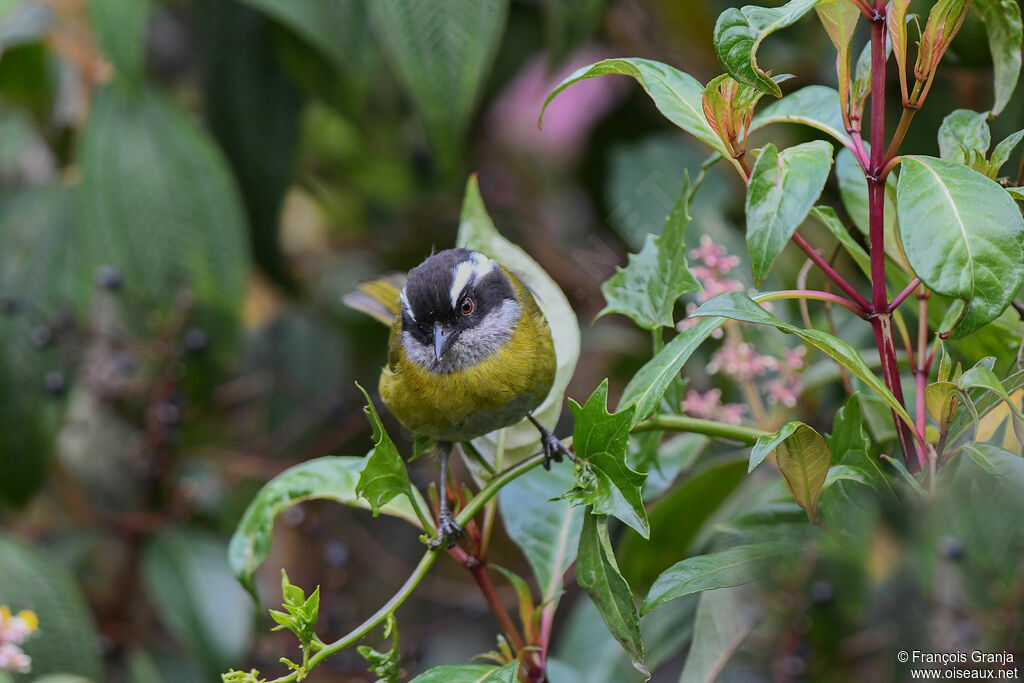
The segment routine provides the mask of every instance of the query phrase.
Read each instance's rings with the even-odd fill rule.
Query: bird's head
[[[514,287],[503,269],[493,260],[481,253],[464,249],[451,249],[434,254],[409,272],[406,283],[401,293],[402,345],[409,358],[434,373],[447,373],[468,368],[490,356],[509,340],[521,316],[522,308],[517,300]]]

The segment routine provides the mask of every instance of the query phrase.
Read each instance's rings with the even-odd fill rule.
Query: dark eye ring
[[[462,302],[460,310],[463,315],[468,315],[472,313],[474,309],[474,304],[472,300],[467,297]]]

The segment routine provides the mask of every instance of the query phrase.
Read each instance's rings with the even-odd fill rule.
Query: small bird
[[[533,417],[532,412],[544,401],[554,381],[556,362],[553,340],[547,320],[528,289],[511,272],[481,252],[460,248],[437,252],[409,272],[404,279],[399,275],[363,283],[358,292],[344,297],[345,303],[391,326],[387,365],[382,372],[378,388],[385,405],[408,430],[437,441],[440,464],[439,538],[432,542],[433,547],[453,547],[462,530],[452,515],[446,493],[448,460],[456,442],[465,442],[528,418],[539,431],[547,469],[552,460],[561,462],[563,454],[575,459],[567,447]]]

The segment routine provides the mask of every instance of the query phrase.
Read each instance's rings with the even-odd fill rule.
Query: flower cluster
[[[34,612],[27,610],[22,610],[16,615],[12,614],[8,606],[4,605],[0,607],[0,671],[10,671],[18,673],[28,673],[31,668],[31,658],[22,650],[21,646],[38,627],[38,619]]]
[[[690,389],[681,403],[681,409],[685,414],[704,419],[709,419],[731,424],[740,424],[746,411],[746,406],[739,404],[721,404],[721,391],[716,388],[704,393]]]
[[[689,257],[699,263],[690,268],[691,272],[703,286],[703,291],[697,294],[698,301],[702,303],[722,294],[733,291],[740,291],[744,288],[741,281],[726,276],[741,262],[737,256],[726,254],[725,248],[715,244],[708,235],[702,235],[699,247],[689,252]]]

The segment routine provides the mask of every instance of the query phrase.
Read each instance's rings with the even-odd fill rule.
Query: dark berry
[[[809,591],[809,596],[812,603],[819,606],[827,604],[831,602],[835,595],[835,589],[831,582],[824,580],[817,580],[811,584]]]
[[[963,542],[960,538],[953,536],[944,536],[940,542],[940,551],[943,557],[952,561],[957,561],[963,558],[966,550]]]
[[[207,333],[204,329],[197,327],[189,328],[184,334],[183,339],[183,345],[186,351],[190,353],[197,354],[206,350],[209,344],[209,338]]]
[[[54,337],[52,329],[46,325],[39,325],[31,329],[29,333],[29,340],[32,346],[37,349],[43,349],[48,347],[53,343]]]
[[[5,294],[0,296],[0,313],[9,316],[19,313],[23,308],[23,303],[21,299],[12,295]]]
[[[122,285],[122,277],[119,270],[111,266],[103,266],[97,271],[96,280],[97,285],[110,291],[116,291],[120,289]]]
[[[181,420],[181,411],[179,407],[173,403],[167,402],[162,402],[156,406],[155,413],[156,418],[162,425],[171,426],[179,424]]]
[[[44,378],[44,386],[47,393],[55,397],[63,396],[66,390],[66,382],[64,374],[62,372],[54,370],[47,373]]]

